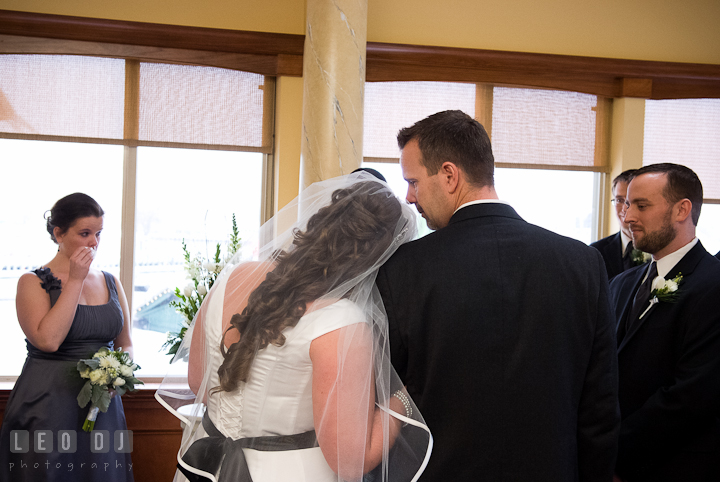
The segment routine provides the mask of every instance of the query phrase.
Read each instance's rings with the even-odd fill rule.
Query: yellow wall
[[[304,34],[305,2],[297,0],[115,0],[111,1],[101,0],[0,0],[0,8],[9,10],[132,21],[241,30],[261,31],[281,33]]]
[[[500,50],[679,62],[720,63],[720,0],[659,1],[655,0],[503,0],[491,2],[472,0],[416,0],[412,2],[397,0],[369,0],[368,40],[383,42],[433,45]]]
[[[655,0],[514,0],[483,2],[476,0],[368,0],[368,41],[374,41],[619,58],[720,64],[720,0],[659,1]],[[0,0],[0,8],[13,10],[171,24],[298,34],[304,34],[305,0],[125,0],[112,2],[93,0]]]

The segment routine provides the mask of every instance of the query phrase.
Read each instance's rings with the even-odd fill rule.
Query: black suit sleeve
[[[391,355],[391,362],[403,383],[407,384],[406,376],[407,368],[407,345],[401,329],[401,321],[398,317],[393,300],[393,294],[388,272],[384,265],[379,271],[376,280],[376,286],[378,287],[387,314],[389,327],[389,340]]]
[[[597,252],[596,257],[598,284],[597,297],[595,307],[596,316],[593,322],[595,336],[578,410],[578,464],[580,481],[607,481],[612,479],[612,471],[617,453],[617,443],[620,426],[620,414],[618,402],[618,375],[614,316],[611,311],[607,278],[602,258]]]

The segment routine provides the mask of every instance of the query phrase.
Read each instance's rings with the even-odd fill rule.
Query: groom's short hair
[[[444,162],[449,161],[456,165],[466,174],[468,182],[478,187],[494,186],[494,159],[489,137],[485,129],[479,122],[458,109],[439,112],[417,122],[412,126],[401,129],[397,136],[398,144],[401,151],[410,140],[417,140],[422,156],[422,163],[430,175],[436,174]]]

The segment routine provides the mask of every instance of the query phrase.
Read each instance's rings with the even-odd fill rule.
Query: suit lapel
[[[706,252],[699,240],[694,247],[669,271],[665,278],[666,280],[675,278],[678,274],[682,274],[684,282],[690,276]],[[618,348],[618,353],[628,343],[639,330],[642,325],[650,319],[652,314],[656,309],[659,303],[652,304],[641,318],[633,323],[630,330],[624,337],[622,342]],[[628,304],[626,308],[622,319],[626,321],[633,300],[646,269],[636,284],[635,288]],[[680,296],[682,296],[682,281],[679,287]],[[641,314],[645,311],[645,306]]]
[[[628,295],[625,299],[625,304],[622,315],[619,317],[617,331],[618,334],[623,334],[623,338],[622,341],[618,347],[618,351],[627,344],[630,333],[625,332],[625,328],[627,325],[628,320],[627,319],[632,308],[633,300],[641,284],[645,271],[640,269],[638,269],[634,280],[633,289],[629,291]],[[633,332],[637,330],[630,330]]]

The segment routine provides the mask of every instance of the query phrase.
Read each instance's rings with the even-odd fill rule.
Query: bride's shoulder
[[[275,265],[268,261],[248,261],[239,264],[236,266],[232,267],[228,276],[228,283],[233,284],[256,277],[261,277],[264,279],[267,273],[273,269]]]
[[[316,321],[326,321],[339,323],[343,325],[364,322],[365,316],[361,308],[353,301],[346,299],[340,299],[314,310],[304,317],[312,319]]]

